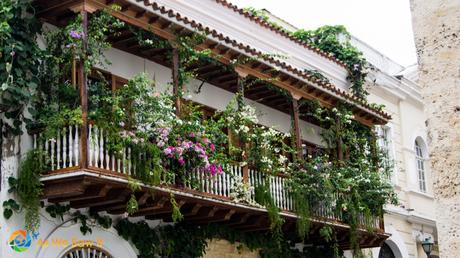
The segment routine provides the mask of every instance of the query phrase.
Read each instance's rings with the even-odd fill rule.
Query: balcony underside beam
[[[181,188],[170,188],[155,187],[152,197],[152,187],[143,187],[135,195],[139,205],[139,210],[130,216],[135,217],[142,217],[153,220],[161,220],[171,223],[172,207],[170,200],[170,191],[174,193],[175,199],[184,217],[184,221],[199,225],[205,225],[213,223],[224,225],[241,231],[250,232],[256,231],[265,232],[270,231],[270,221],[266,210],[241,203],[235,203],[220,197]],[[120,178],[109,179],[100,172],[92,172],[87,170],[85,174],[68,172],[61,177],[53,179],[43,179],[45,192],[43,198],[51,202],[68,202],[72,208],[88,208],[92,211],[99,212],[105,211],[111,214],[121,214],[126,212],[126,205],[132,192],[128,187],[127,180]],[[313,244],[324,244],[324,240],[320,235],[320,229],[326,225],[332,226],[339,234],[339,244],[342,249],[350,249],[350,228],[345,224],[325,218],[316,218],[311,221],[311,231],[307,240]],[[361,247],[378,247],[389,236],[385,233],[377,231],[372,233],[365,230],[359,230],[359,239]],[[282,215],[285,221],[282,230],[287,237],[296,238],[296,215],[283,210]]]

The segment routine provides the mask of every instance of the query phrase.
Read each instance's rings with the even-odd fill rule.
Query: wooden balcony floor
[[[150,220],[161,219],[166,222],[171,222],[172,208],[170,201],[170,193],[174,194],[177,203],[180,207],[181,212],[184,216],[184,221],[200,225],[211,223],[226,225],[235,229],[247,232],[255,231],[266,232],[270,231],[270,223],[267,212],[264,208],[256,207],[241,203],[236,203],[224,197],[189,189],[163,186],[143,186],[141,190],[135,193],[139,206],[139,211],[129,216],[134,217],[143,217]],[[41,179],[44,185],[44,194],[43,198],[52,203],[68,202],[72,208],[88,208],[92,211],[101,212],[105,211],[110,214],[122,214],[126,212],[126,204],[131,195],[131,191],[128,187],[128,182],[126,177],[93,169],[82,170],[78,168],[68,169],[48,174]],[[350,248],[349,236],[350,230],[349,226],[343,223],[324,218],[312,219],[311,233],[306,241],[312,244],[325,244],[318,231],[326,224],[333,226],[338,234],[340,247],[346,250]],[[389,235],[377,229],[373,233],[363,230],[359,230],[360,245],[364,248],[380,246]],[[296,214],[282,210],[281,214],[285,221],[282,229],[287,238],[301,241],[296,238]]]

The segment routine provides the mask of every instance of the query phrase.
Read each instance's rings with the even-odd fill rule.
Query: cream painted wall
[[[427,193],[420,193],[418,186],[414,145],[416,137],[421,137],[426,144],[428,142],[425,121],[424,106],[418,99],[405,93],[404,90],[405,85],[401,83],[395,89],[384,84],[376,85],[371,88],[371,93],[369,97],[369,101],[381,104],[385,104],[385,111],[392,115],[392,119],[388,125],[392,131],[392,146],[394,150],[395,170],[395,189],[398,195],[400,202],[400,206],[387,206],[388,213],[384,216],[386,232],[391,234],[390,238],[387,240],[387,244],[391,247],[397,258],[404,258],[408,257],[421,258],[427,257],[423,252],[420,252],[420,245],[417,241],[415,234],[421,231],[427,232],[436,236],[434,224],[434,201],[432,195],[432,183],[430,173],[428,169],[429,158],[426,164],[427,172],[426,176],[427,180]],[[373,257],[378,258],[379,248],[373,249]]]
[[[106,56],[113,63],[105,69],[116,75],[129,79],[141,72],[145,72],[153,79],[155,79],[157,87],[161,90],[172,89],[168,86],[171,82],[171,69],[158,64],[122,51],[116,49],[112,49],[107,52]],[[234,94],[222,89],[207,83],[204,84],[199,94],[195,93],[202,81],[192,79],[186,86],[187,93],[184,95],[190,97],[193,101],[222,111],[234,96]],[[272,126],[281,131],[286,133],[290,132],[291,120],[289,115],[264,105],[248,100],[255,108],[259,116],[259,123],[266,126]],[[311,124],[301,120],[300,126],[303,139],[319,145],[323,145],[320,134],[321,129],[317,126]]]

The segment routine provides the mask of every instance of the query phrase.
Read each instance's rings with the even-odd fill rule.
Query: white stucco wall
[[[161,65],[125,52],[115,49],[110,49],[106,55],[112,64],[105,69],[118,76],[129,79],[141,72],[147,73],[150,77],[156,81],[156,86],[161,90],[172,89],[168,86],[172,82],[170,69]],[[234,96],[234,94],[230,92],[207,83],[204,84],[199,94],[194,93],[202,82],[193,78],[185,87],[187,92],[185,96],[189,95],[193,101],[210,107],[222,111]],[[272,126],[281,131],[286,133],[290,132],[291,126],[291,119],[289,115],[269,107],[247,99],[250,104],[254,106],[259,116],[259,123],[266,126]],[[320,134],[320,128],[304,121],[300,121],[301,131],[303,139],[319,145],[323,145]]]

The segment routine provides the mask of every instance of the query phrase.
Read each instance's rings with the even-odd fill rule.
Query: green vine
[[[5,116],[9,120],[4,123],[6,130],[16,135],[22,134],[22,128],[23,123],[29,121],[24,115],[27,106],[33,98],[34,93],[40,83],[40,61],[43,54],[37,43],[37,36],[41,31],[41,24],[35,16],[26,13],[34,11],[31,5],[32,0],[6,0],[0,2],[0,84],[0,99],[1,101],[0,110]]]
[[[348,79],[352,83],[351,88],[352,93],[356,96],[364,99],[368,94],[367,90],[364,87],[365,79],[367,74],[366,70],[367,62],[363,56],[362,52],[352,45],[350,41],[351,39],[351,34],[347,31],[345,27],[340,25],[336,26],[330,26],[326,25],[315,30],[305,30],[301,29],[290,34],[291,35],[314,47],[316,47],[327,53],[329,53],[336,58],[344,62],[348,69],[349,73]]]
[[[177,223],[173,225],[159,226],[152,228],[145,222],[141,222],[133,223],[126,219],[120,221],[115,227],[119,235],[126,240],[131,242],[140,252],[138,258],[162,257],[175,258],[189,257],[202,257],[205,253],[208,241],[212,239],[224,239],[233,244],[238,243],[248,248],[249,250],[257,252],[264,258],[276,258],[280,257],[293,258],[301,258],[314,257],[318,258],[327,257],[332,257],[335,251],[333,246],[326,245],[321,247],[315,247],[307,246],[302,250],[295,249],[293,243],[285,241],[279,246],[270,235],[259,233],[245,233],[223,226],[212,224],[204,226],[200,226],[184,223]]]
[[[19,168],[16,190],[16,193],[22,206],[25,211],[25,228],[28,230],[37,230],[40,223],[39,215],[40,203],[40,198],[42,194],[42,184],[40,181],[40,176],[47,168],[45,164],[46,156],[44,153],[38,150],[33,150],[28,152],[22,161]]]

